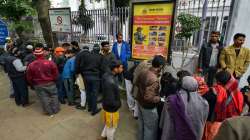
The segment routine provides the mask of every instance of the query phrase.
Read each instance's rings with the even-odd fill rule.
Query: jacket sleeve
[[[116,44],[115,42],[112,47],[112,52],[115,56],[116,54],[116,50],[115,52],[116,46],[115,48]]]
[[[33,78],[32,77],[33,73],[32,75],[32,71],[31,67],[33,66],[30,65],[27,67],[26,78],[29,85],[32,85],[33,82],[32,81]]]
[[[75,67],[75,74],[80,74],[80,54],[76,56],[75,61],[75,65],[74,63]]]
[[[202,66],[203,60],[202,62],[204,55],[203,57],[204,51],[204,45],[202,45],[200,53],[199,53],[198,66],[199,69],[203,67]]]
[[[215,140],[234,140],[238,139],[238,134],[234,131],[232,127],[228,121],[229,120],[227,120],[223,122],[217,134],[214,139]]]
[[[247,53],[247,54],[244,66],[244,74],[246,72],[249,66],[250,62],[250,50],[248,49],[246,49]]]
[[[74,75],[75,73],[75,61],[72,61],[70,66],[70,70]]]
[[[225,49],[222,49],[219,59],[220,64],[222,69],[227,67],[226,63],[225,62],[226,54]]]
[[[13,64],[17,71],[21,72],[25,71],[27,67],[23,65],[23,64],[20,59],[17,59],[13,61]]]
[[[156,103],[160,102],[160,96],[157,96],[156,94],[156,97],[154,92],[157,91],[158,87],[159,86],[157,81],[155,82],[149,86],[147,87],[146,88],[144,96],[144,100],[150,103]]]
[[[131,51],[130,46],[127,42],[126,45],[126,55],[127,59],[131,58]]]
[[[53,76],[54,81],[56,81],[58,78],[59,74],[58,69],[55,63],[52,62],[51,65],[51,72]]]

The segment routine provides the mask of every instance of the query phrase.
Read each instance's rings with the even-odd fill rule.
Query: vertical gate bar
[[[216,25],[215,26],[217,31],[218,27],[219,18],[218,15],[219,15],[218,12],[219,14],[220,2],[222,0],[218,0],[217,4],[216,15],[216,20],[217,18],[216,23]]]
[[[199,13],[200,15],[200,5],[201,3],[202,5],[201,0],[199,0],[197,11],[197,16],[200,17]]]
[[[210,17],[208,30],[207,41],[209,40],[210,32],[212,26],[213,18],[213,12],[214,4],[215,0],[212,0],[212,4]]]
[[[223,26],[224,17],[224,13],[226,0],[223,1],[222,14],[220,24],[220,31],[222,31],[222,26],[223,28],[222,24]]]

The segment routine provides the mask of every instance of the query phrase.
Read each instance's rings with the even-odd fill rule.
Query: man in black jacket
[[[15,101],[17,106],[23,105],[21,106],[25,107],[29,105],[28,88],[27,86],[25,74],[26,68],[21,61],[20,56],[21,52],[18,48],[14,48],[12,51],[12,54],[14,55],[10,55],[6,58],[5,59],[5,65],[4,63],[5,70],[10,78],[12,82],[14,91]]]
[[[120,94],[119,92],[118,81],[116,77],[119,74],[123,72],[123,67],[122,63],[116,60],[110,63],[110,67],[111,71],[104,74],[102,80],[103,96],[103,100],[102,104],[104,112],[104,120],[105,126],[102,132],[100,140],[103,140],[107,138],[109,140],[113,140],[114,138],[114,134],[117,127],[119,118],[119,114],[118,111],[121,106]]]
[[[208,43],[204,43],[202,46],[199,56],[198,68],[199,72],[202,72],[207,78],[207,83],[210,88],[213,84],[214,78],[217,71],[219,67],[219,58],[221,51],[223,47],[219,41],[219,37],[220,33],[216,31],[212,31],[210,36],[210,40]]]
[[[101,48],[102,46],[100,54],[102,55],[102,71],[103,69],[102,75],[107,72],[111,70],[110,69],[109,66],[112,61],[116,60],[115,55],[110,51],[110,47],[109,42],[105,41],[101,43]]]
[[[88,109],[89,113],[90,111],[92,112],[91,115],[94,115],[98,113],[102,109],[98,109],[97,106],[97,97],[99,90],[100,85],[101,65],[101,56],[99,53],[95,53],[95,51],[89,52],[88,47],[85,46],[81,52],[77,54],[75,61],[75,65],[76,75],[81,73],[85,81],[86,91],[87,97]]]

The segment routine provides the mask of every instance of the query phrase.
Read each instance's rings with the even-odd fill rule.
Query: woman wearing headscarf
[[[228,118],[230,118],[234,116],[239,116],[241,113],[243,109],[243,105],[244,101],[243,96],[242,94],[238,88],[238,82],[229,72],[225,71],[221,71],[216,74],[216,78],[217,82],[208,93],[203,96],[209,103],[210,108],[208,120],[210,121],[214,121],[221,122]]]
[[[165,102],[162,114],[160,123],[160,127],[163,128],[163,133],[161,139],[162,140],[200,140],[202,137],[204,127],[208,114],[208,105],[207,101],[202,98],[197,92],[198,88],[198,84],[197,82],[193,77],[189,76],[184,76],[181,83],[181,88],[177,94],[168,97],[166,102]]]
[[[216,79],[217,83],[211,88],[209,92],[202,96],[208,101],[209,105],[209,113],[203,137],[203,140],[213,140],[215,135],[216,135],[220,127],[222,122],[228,118],[230,118],[236,116],[240,116],[241,112],[242,112],[243,108],[244,99],[242,94],[238,88],[238,82],[229,72],[225,71],[221,71],[216,74]]]

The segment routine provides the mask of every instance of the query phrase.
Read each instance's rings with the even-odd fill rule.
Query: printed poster
[[[174,3],[152,3],[148,4],[135,4],[133,8],[133,13],[132,46],[132,57],[135,59],[149,59],[153,57],[155,55],[162,55],[166,57],[167,58],[168,53],[168,49],[170,45],[171,37],[171,30],[173,17]]]

